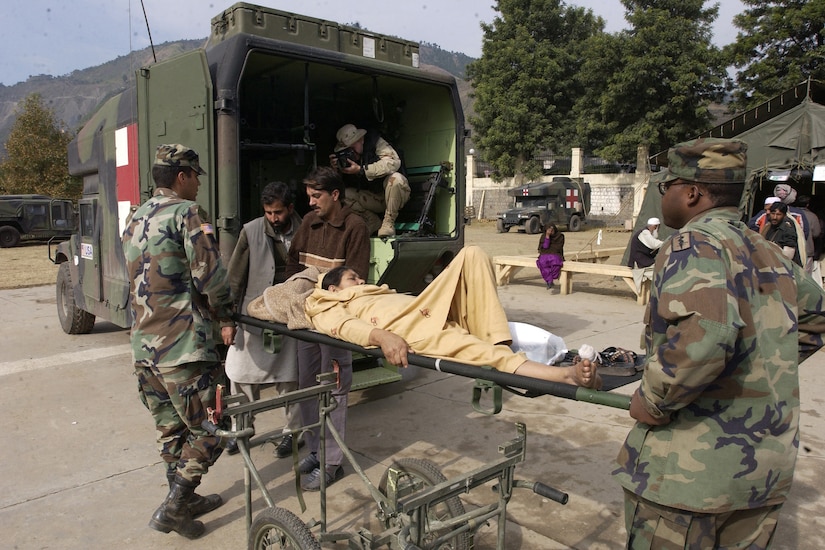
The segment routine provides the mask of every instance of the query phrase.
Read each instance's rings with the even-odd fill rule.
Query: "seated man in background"
[[[337,143],[330,158],[332,165],[345,175],[347,203],[355,213],[365,219],[370,235],[377,233],[379,237],[395,236],[395,222],[399,211],[409,200],[411,190],[406,177],[401,173],[402,161],[395,149],[377,133],[357,128],[352,124],[346,124],[337,131]],[[382,180],[382,188],[373,187],[371,183],[376,180]]]
[[[658,239],[658,229],[660,225],[660,220],[655,217],[648,219],[645,227],[633,235],[631,239],[629,259],[628,260],[628,266],[632,268],[647,268],[654,264],[656,255],[663,242]]]
[[[500,371],[540,379],[594,388],[600,387],[601,380],[590,361],[585,360],[571,366],[555,367],[528,360],[524,353],[513,351],[509,346],[512,339],[505,312],[498,299],[490,258],[477,245],[464,248],[438,277],[418,296],[397,293],[386,286],[367,285],[355,271],[345,266],[332,269],[322,277],[321,283],[306,300],[306,313],[314,328],[327,335],[366,347],[378,346],[391,364],[407,366],[407,354],[412,353],[479,366],[489,365]]]

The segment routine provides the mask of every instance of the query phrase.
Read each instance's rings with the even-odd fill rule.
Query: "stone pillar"
[[[634,201],[632,217],[633,228],[634,227],[641,209],[647,190],[648,184],[650,177],[649,148],[645,145],[641,145],[637,147],[636,168],[634,182]]]
[[[584,159],[583,149],[577,147],[572,149],[571,158],[571,168],[570,177],[574,178],[581,177]]]

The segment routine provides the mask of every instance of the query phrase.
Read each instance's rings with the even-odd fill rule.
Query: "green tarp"
[[[748,144],[748,180],[740,207],[746,220],[760,210],[766,197],[772,196],[775,184],[788,183],[801,195],[811,195],[811,210],[821,215],[825,210],[825,182],[812,182],[812,175],[815,165],[825,165],[825,84],[809,80],[743,114],[733,118],[698,137],[739,138]],[[646,188],[646,193],[633,232],[641,230],[651,216],[661,218],[661,197],[656,186],[658,182],[655,172]],[[651,164],[667,165],[667,150],[651,157]],[[673,233],[673,229],[661,225],[658,238],[662,239]],[[622,258],[625,264],[629,253],[629,247]]]

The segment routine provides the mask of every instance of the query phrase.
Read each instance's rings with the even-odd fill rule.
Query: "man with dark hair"
[[[771,204],[768,210],[768,223],[763,226],[760,233],[767,240],[777,245],[784,256],[791,260],[798,265],[802,265],[801,257],[799,252],[797,231],[793,222],[788,216],[788,206],[781,202],[776,202]]]
[[[345,197],[344,183],[337,171],[329,167],[318,167],[305,178],[304,182],[311,210],[305,217],[291,244],[285,278],[312,266],[323,272],[338,266],[349,265],[363,277],[369,276],[370,245],[368,229],[363,219],[344,203]],[[326,345],[300,341],[296,344],[300,389],[317,385],[316,376],[321,372],[330,372],[337,367],[339,382],[332,394],[338,405],[330,415],[330,421],[340,434],[345,438],[348,393],[352,383],[352,355],[350,351]],[[308,432],[305,436],[310,453],[299,463],[299,471],[307,476],[302,485],[305,490],[316,491],[320,489],[321,475],[325,476],[327,485],[343,478],[343,452],[331,436],[326,438],[326,465],[321,465],[317,455],[320,434]],[[304,426],[318,422],[318,404],[304,400],[300,405]]]
[[[237,311],[247,315],[247,305],[268,287],[285,281],[288,251],[293,237],[301,223],[301,217],[294,209],[294,196],[291,189],[283,182],[271,182],[261,191],[261,203],[264,214],[243,226],[228,266],[229,281]],[[298,389],[297,351],[296,340],[285,336],[281,337],[281,347],[278,354],[265,350],[261,328],[243,325],[228,351],[225,363],[226,373],[230,379],[232,393],[244,393],[251,402],[260,399],[260,384],[273,384],[278,395]],[[293,453],[293,432],[301,427],[297,406],[287,406],[285,410],[286,418],[286,433],[275,449],[275,455],[281,459]]]
[[[663,222],[678,231],[664,243],[656,259],[645,333],[647,361],[641,383],[631,399],[629,415],[637,421],[621,449],[614,474],[625,491],[625,522],[628,534],[627,548],[767,548],[772,541],[780,511],[791,487],[799,437],[798,345],[820,347],[825,326],[825,294],[802,269],[783,257],[779,250],[741,222],[737,208],[746,177],[746,144],[737,140],[704,138],[677,145],[669,150],[667,171],[661,184]]]
[[[198,538],[205,530],[204,524],[192,518],[220,507],[222,500],[218,494],[202,497],[194,493],[202,477],[221,454],[225,441],[207,432],[201,425],[208,407],[215,407],[216,385],[226,383],[214,337],[216,321],[230,325],[232,305],[229,286],[212,227],[195,201],[199,186],[198,176],[203,174],[196,151],[182,145],[160,145],[151,171],[157,187],[152,197],[136,210],[122,237],[132,312],[131,346],[140,397],[154,418],[160,454],[165,464],[170,491],[149,522],[151,528],[167,533],[173,530],[188,538]],[[230,327],[222,336],[228,346],[234,336],[234,327]]]
[[[768,212],[771,204],[782,201],[777,197],[769,196],[764,199],[764,207],[749,220],[747,224],[749,228],[757,232],[761,231],[762,227],[768,223]]]
[[[336,135],[337,142],[330,160],[340,172],[357,180],[358,184],[347,188],[348,201],[354,211],[365,219],[371,235],[377,232],[379,237],[395,236],[395,221],[399,211],[409,200],[411,190],[407,179],[403,173],[402,161],[396,150],[377,133],[358,128],[352,124],[346,124],[339,129]],[[371,183],[381,179],[382,188],[373,189]]]

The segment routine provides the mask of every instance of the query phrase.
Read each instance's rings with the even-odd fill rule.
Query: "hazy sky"
[[[140,0],[28,0],[20,2],[6,2],[2,14],[3,30],[0,34],[0,84],[11,85],[26,80],[29,76],[43,74],[61,76],[76,70],[95,66],[150,45]],[[401,37],[405,39],[436,44],[445,50],[460,52],[476,58],[481,54],[481,22],[491,23],[495,15],[491,0],[355,0],[248,0],[252,3],[346,24],[355,22],[372,31]],[[173,40],[206,38],[209,34],[211,18],[231,5],[231,1],[199,0],[144,0],[153,42],[157,44]],[[568,5],[586,6],[605,19],[608,33],[625,28],[624,9],[619,0],[568,0]],[[744,9],[739,0],[720,0],[720,14],[714,26],[714,42],[720,46],[732,42],[737,34],[731,19]]]

